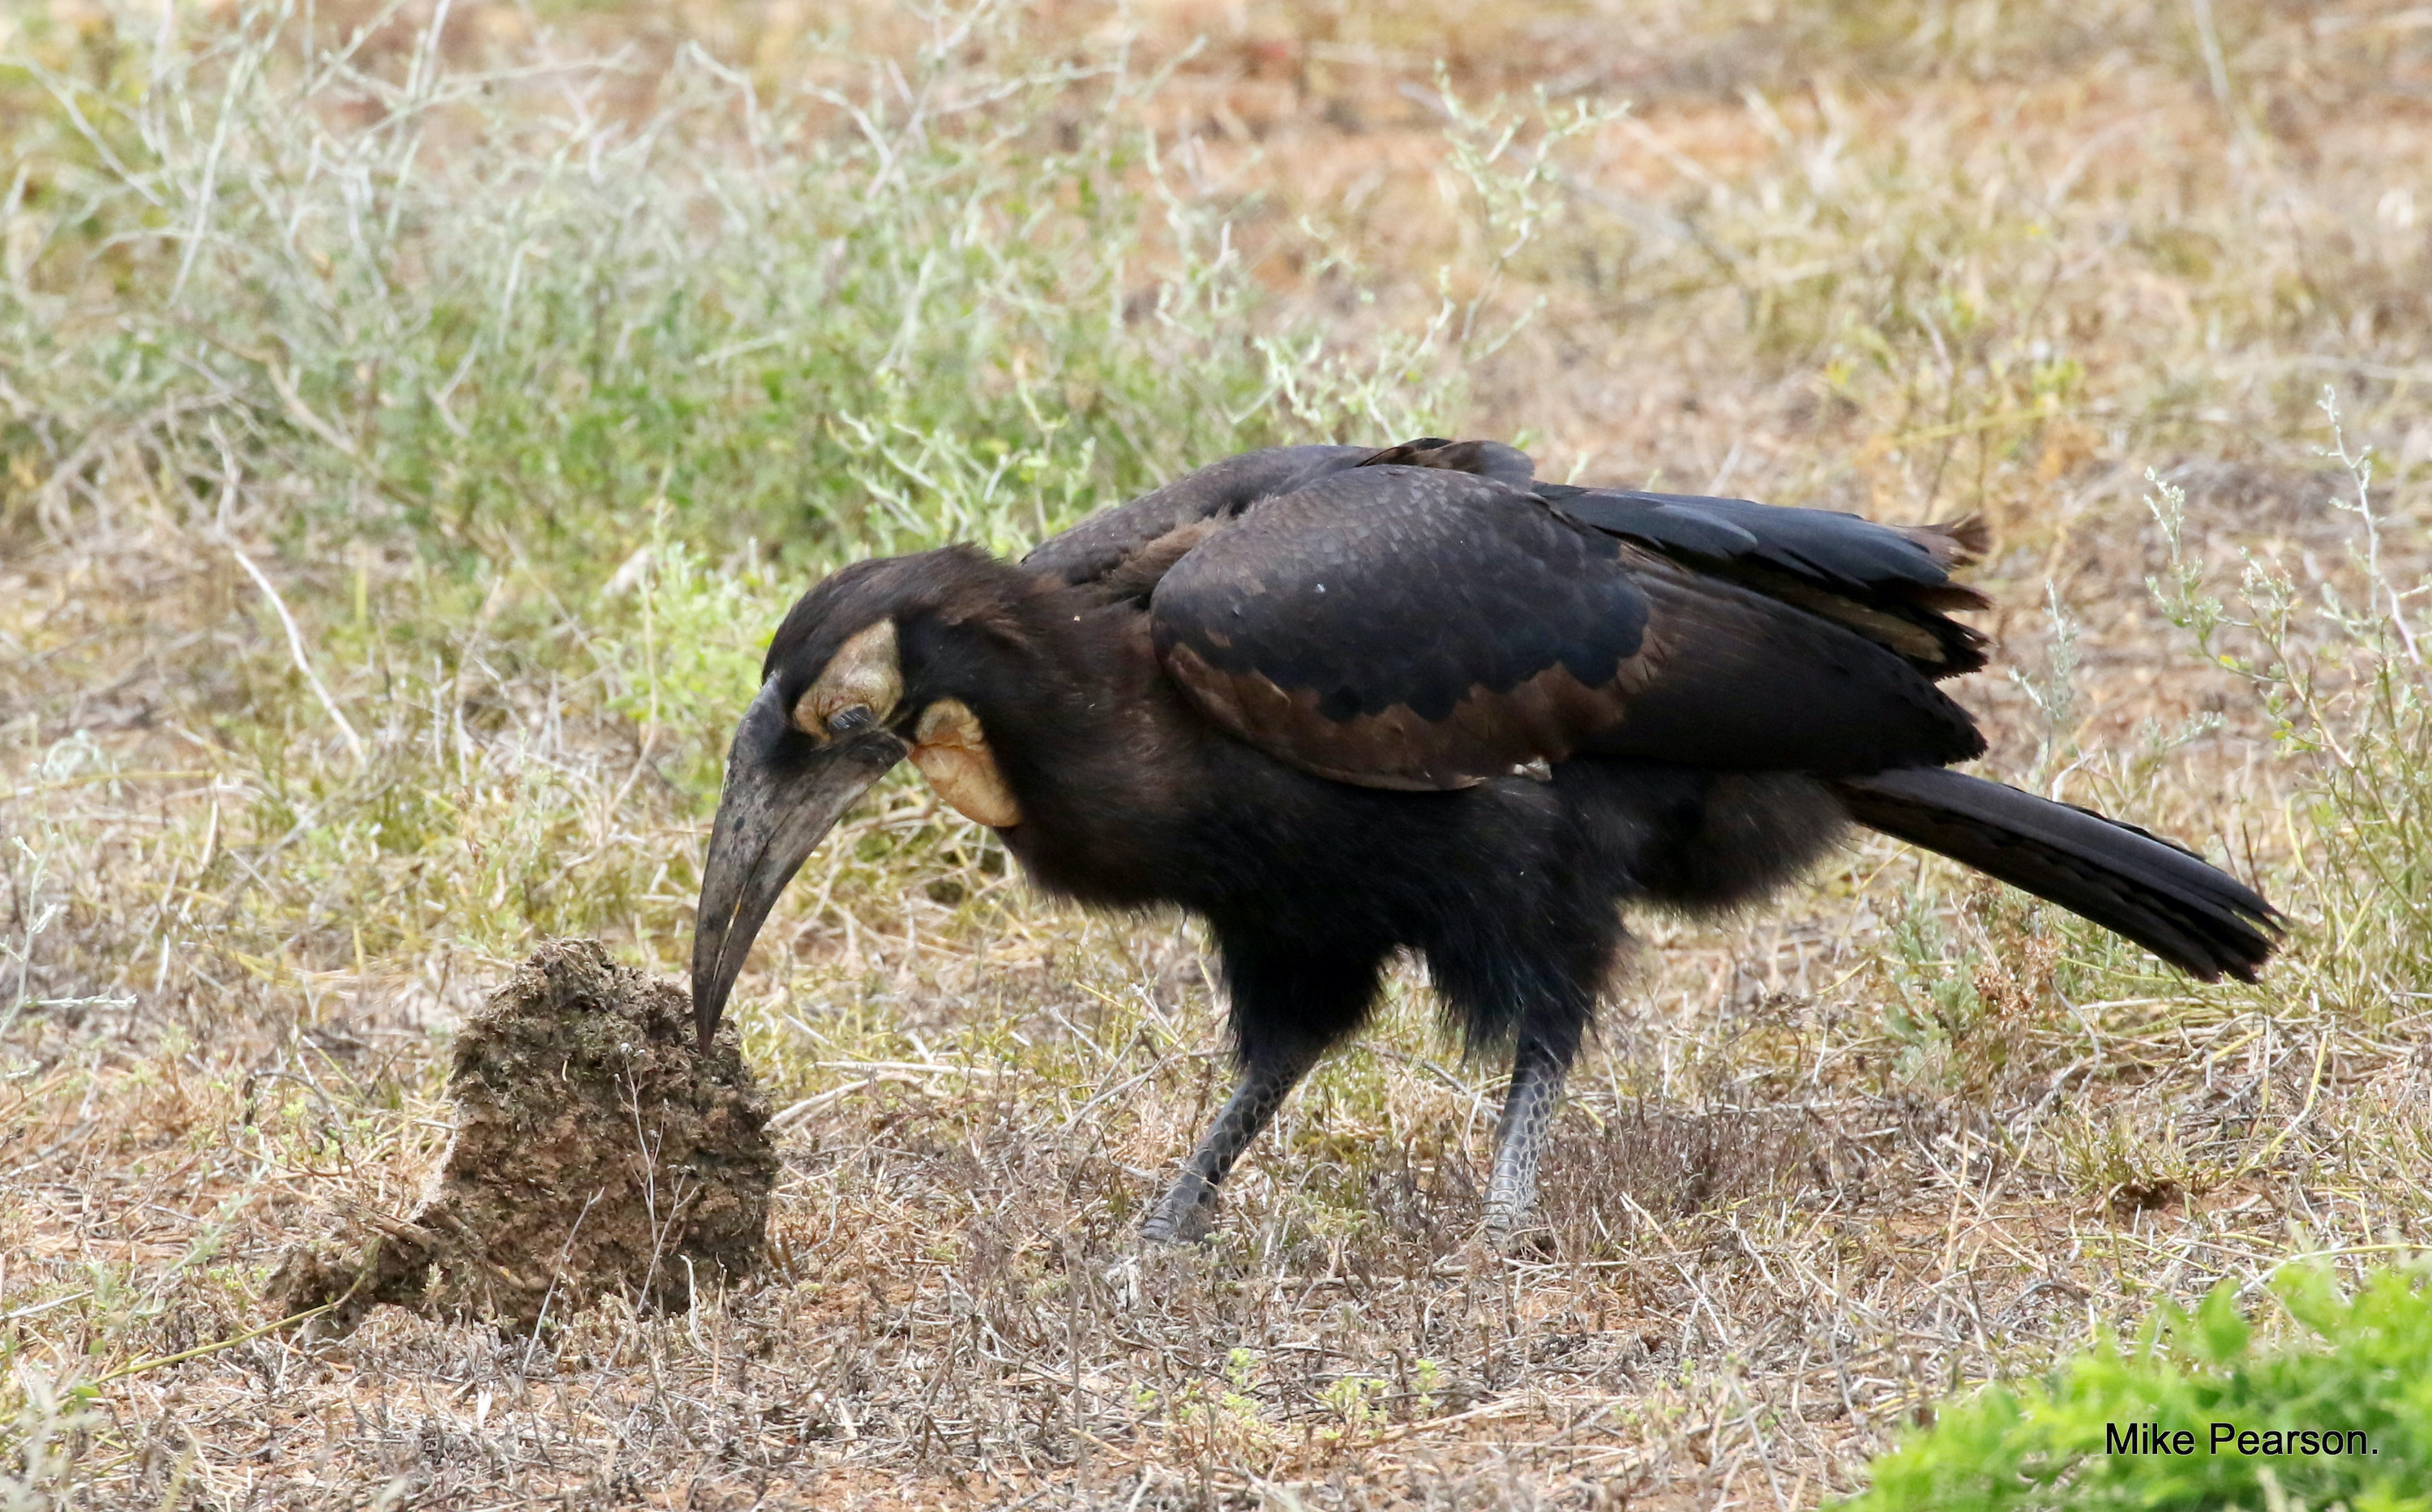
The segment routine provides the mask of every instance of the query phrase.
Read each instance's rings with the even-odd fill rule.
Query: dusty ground
[[[0,1333],[27,1504],[207,1507],[1808,1507],[1856,1486],[1863,1459],[1942,1395],[2311,1249],[2360,1261],[2423,1245],[2432,1215],[2432,1075],[2420,980],[2372,966],[2367,913],[2421,883],[2422,830],[2400,813],[2385,875],[2322,876],[2310,756],[2278,751],[2256,687],[2199,658],[2148,590],[2170,561],[2145,501],[2148,471],[2187,490],[2190,545],[2228,592],[2242,558],[2366,598],[2316,397],[2332,384],[2352,443],[2374,447],[2385,576],[2421,586],[2432,447],[2432,29],[2420,7],[2243,7],[2137,8],[1142,7],[1142,52],[1168,59],[1208,37],[1149,109],[1197,195],[1237,210],[1242,247],[1283,301],[1337,310],[1351,338],[1430,306],[1440,262],[1497,317],[1543,308],[1470,372],[1464,431],[1527,436],[1546,470],[1923,518],[1985,513],[2003,668],[1960,691],[1998,731],[1988,771],[2126,812],[2268,878],[2300,924],[2291,959],[2261,990],[2193,990],[1905,852],[1872,843],[1771,912],[1730,927],[1654,922],[1561,1126],[1545,1253],[1496,1257],[1472,1232],[1495,1076],[1449,1058],[1407,977],[1378,1032],[1316,1079],[1236,1181],[1216,1242],[1181,1255],[1139,1250],[1132,1224],[1224,1085],[1199,943],[1176,920],[1087,920],[1030,901],[968,835],[947,876],[875,876],[868,856],[932,823],[924,796],[892,787],[800,881],[742,994],[747,1050],[771,1085],[780,1162],[762,1274],[668,1315],[611,1300],[533,1336],[382,1309],[342,1341],[263,1334],[269,1268],[333,1204],[408,1212],[447,1139],[440,1087],[459,1026],[523,951],[466,926],[615,871],[571,923],[658,972],[677,969],[700,823],[654,786],[630,728],[557,717],[559,691],[483,631],[512,596],[465,605],[462,673],[373,736],[464,751],[444,801],[381,790],[386,819],[472,833],[439,881],[368,895],[303,835],[323,790],[279,789],[208,713],[289,676],[287,644],[217,539],[132,504],[62,529],[19,514],[0,545],[0,821],[13,971],[0,1117]],[[1631,110],[1569,144],[1546,202],[1553,229],[1505,267],[1446,168],[1441,81],[1465,99],[1526,89]],[[596,45],[634,39],[640,82],[689,35],[765,77],[797,66],[802,9],[776,3],[566,17]],[[509,7],[458,6],[462,34],[513,44],[533,23]],[[2354,675],[2331,628],[2304,621],[2329,685]],[[1052,37],[1113,25],[1107,10],[1042,11]],[[360,578],[322,564],[331,623]],[[371,658],[341,694],[382,707]],[[547,783],[572,817],[526,823]]]

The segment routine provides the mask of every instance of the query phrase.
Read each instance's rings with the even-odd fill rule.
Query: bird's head
[[[975,552],[953,550],[853,565],[814,587],[790,611],[774,637],[764,663],[762,686],[736,727],[702,875],[692,960],[693,1002],[702,1045],[708,1045],[750,947],[783,889],[851,805],[899,762],[910,756],[944,800],[968,817],[998,827],[1019,823],[1020,809],[995,764],[977,717],[929,664],[936,644],[967,637],[973,588],[1002,568]]]

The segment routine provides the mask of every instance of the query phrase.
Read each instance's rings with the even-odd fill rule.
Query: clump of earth
[[[328,1305],[312,1323],[320,1334],[348,1333],[374,1305],[392,1303],[434,1316],[480,1317],[519,1332],[568,1315],[605,1295],[625,1294],[657,1308],[683,1308],[695,1288],[750,1273],[762,1254],[777,1164],[766,1128],[769,1113],[727,1029],[701,1053],[684,990],[613,961],[596,942],[566,939],[543,945],[502,984],[459,1033],[448,1086],[455,1133],[419,1205],[406,1217],[362,1213],[342,1222],[334,1234],[291,1250],[271,1282],[271,1300],[288,1317]]]

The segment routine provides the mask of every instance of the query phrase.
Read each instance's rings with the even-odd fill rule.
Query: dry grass
[[[1865,1456],[1945,1394],[2305,1251],[2363,1261],[2424,1244],[2432,1215],[2421,794],[2432,771],[2396,632],[2421,606],[2375,593],[2317,399],[2332,384],[2350,445],[2373,447],[2381,581],[2424,584],[2432,491],[2432,31],[2421,8],[2215,4],[2182,7],[1234,7],[1047,8],[1020,46],[1031,61],[1094,59],[1127,24],[1139,91],[1088,93],[1157,140],[1160,211],[1106,275],[1132,297],[1178,266],[1214,291],[1155,347],[1057,348],[1039,325],[974,358],[965,436],[1014,434],[1037,406],[1043,506],[998,502],[978,450],[891,453],[711,396],[666,445],[558,486],[553,434],[473,431],[458,459],[516,480],[476,511],[440,467],[387,470],[414,331],[367,375],[352,348],[227,357],[208,409],[75,363],[153,297],[163,253],[77,245],[66,171],[4,128],[9,329],[45,333],[0,363],[0,1322],[5,1506],[1808,1506],[1854,1486]],[[1473,1234],[1495,1078],[1445,1051],[1410,978],[1373,1035],[1317,1078],[1237,1179],[1218,1241],[1185,1254],[1140,1251],[1132,1225],[1224,1083],[1199,942],[1179,921],[1082,918],[1030,899],[986,840],[896,784],[799,881],[741,994],[751,1053],[790,1110],[768,1271],[673,1318],[607,1306],[535,1341],[397,1316],[309,1350],[263,1326],[259,1285],[284,1242],[342,1200],[401,1211],[431,1163],[448,1026],[540,936],[580,931],[662,971],[681,960],[714,756],[763,627],[817,564],[876,538],[836,513],[792,516],[775,441],[832,447],[829,500],[944,498],[1006,537],[1238,440],[1399,425],[1528,437],[1545,470],[1922,517],[1985,513],[2004,666],[1962,692],[1998,732],[1987,770],[2147,820],[2268,878],[2300,928],[2262,989],[2196,989],[2046,913],[1878,843],[1766,914],[1726,928],[1655,922],[1561,1126],[1544,1251],[1507,1261]],[[823,41],[784,2],[533,13],[466,0],[446,32],[457,66],[626,46],[585,91],[515,96],[529,119],[653,120],[700,42],[760,86],[861,87],[929,33],[876,9]],[[2188,552],[2232,605],[2245,567],[2294,585],[2294,619],[2221,637],[2257,675],[2199,660],[2148,495],[2148,469],[2186,491]],[[8,46],[70,73],[119,43],[100,10],[0,17]],[[1315,377],[1247,420],[1224,415],[1275,376],[1257,337]],[[363,55],[398,77],[415,56],[411,14]],[[667,317],[666,383],[716,365]],[[1160,411],[1158,353],[1202,387]],[[744,542],[798,528],[819,540],[784,559]],[[0,104],[38,98],[0,64]]]

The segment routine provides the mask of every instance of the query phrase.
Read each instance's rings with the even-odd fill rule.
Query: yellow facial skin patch
[[[797,729],[824,743],[835,732],[828,727],[828,720],[855,705],[867,708],[874,722],[884,723],[902,698],[902,681],[895,622],[887,618],[854,635],[842,645],[813,686],[797,701],[792,718]]]
[[[981,824],[1005,828],[1021,823],[1021,809],[995,761],[976,714],[960,701],[949,698],[931,705],[920,716],[910,758],[940,798],[956,811]]]

